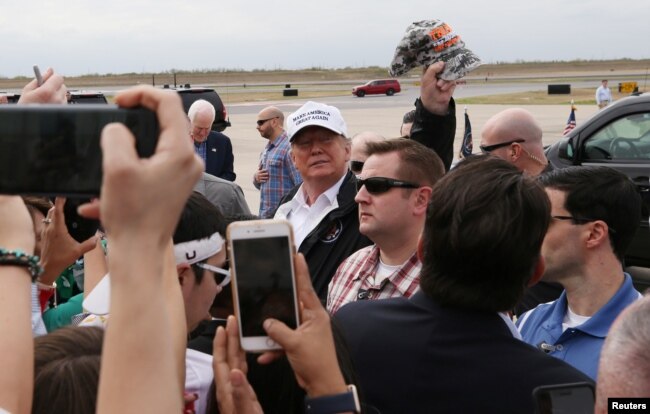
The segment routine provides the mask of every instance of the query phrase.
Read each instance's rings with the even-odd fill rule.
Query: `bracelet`
[[[32,278],[32,282],[43,272],[43,268],[39,265],[39,257],[34,255],[30,255],[20,250],[8,250],[0,247],[0,265],[14,265],[28,268]]]

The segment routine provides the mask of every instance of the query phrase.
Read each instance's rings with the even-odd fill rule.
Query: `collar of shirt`
[[[335,184],[323,193],[309,206],[306,201],[306,196],[303,182],[293,198],[288,204],[288,208],[281,209],[279,208],[276,214],[276,218],[287,218],[293,226],[296,246],[300,246],[309,233],[316,228],[323,218],[330,212],[338,208],[338,203],[337,196],[346,175],[344,174]]]
[[[357,281],[361,280],[361,284],[362,288],[366,287],[369,289],[381,289],[387,283],[393,284],[398,292],[404,297],[408,290],[409,286],[400,282],[409,275],[412,269],[420,263],[416,252],[406,261],[400,265],[399,269],[382,281],[381,286],[371,286],[369,282],[369,277],[375,274],[380,261],[380,250],[377,245],[373,245],[371,250],[368,255],[366,261],[358,273],[354,276],[353,280]],[[363,283],[367,282],[368,286]]]

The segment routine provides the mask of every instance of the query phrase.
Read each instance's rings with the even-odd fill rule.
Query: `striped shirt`
[[[269,175],[269,179],[265,183],[260,183],[253,180],[254,186],[260,190],[260,209],[259,214],[261,218],[272,218],[274,212],[277,208],[282,197],[294,187],[302,183],[302,179],[291,158],[290,151],[290,146],[287,134],[284,130],[281,135],[272,142],[269,142],[260,156],[260,168],[266,169]]]
[[[385,299],[393,297],[409,297],[418,289],[420,280],[421,263],[418,259],[416,252],[396,271],[378,284],[374,283],[374,279],[379,263],[379,257],[380,249],[375,245],[371,245],[357,251],[341,263],[328,287],[327,308],[332,315],[342,306],[352,301],[370,299]]]

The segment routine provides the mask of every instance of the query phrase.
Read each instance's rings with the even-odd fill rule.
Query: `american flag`
[[[467,112],[467,107],[465,107],[465,130],[463,140],[458,158],[462,159],[471,155],[473,151],[473,143],[472,139],[471,124]]]
[[[572,100],[571,106],[571,110],[567,123],[563,132],[563,135],[566,135],[572,130],[576,127],[576,123],[575,112],[576,109]]]

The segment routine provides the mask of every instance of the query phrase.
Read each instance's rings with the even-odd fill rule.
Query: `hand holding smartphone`
[[[102,152],[100,146],[100,136],[105,125],[114,122],[124,123],[136,137],[136,148],[140,157],[149,157],[154,153],[159,133],[158,122],[155,113],[145,108],[121,108],[114,105],[97,104],[75,105],[45,104],[27,105],[0,105],[0,194],[29,194],[51,196],[82,197],[93,197],[99,195],[102,178]]]
[[[299,311],[296,291],[295,272],[293,260],[294,248],[292,228],[289,223],[283,220],[258,220],[232,223],[227,230],[228,247],[230,253],[233,295],[242,348],[246,351],[257,352],[280,349],[280,346],[268,337],[262,325],[267,318],[276,318],[294,330],[299,326]]]

